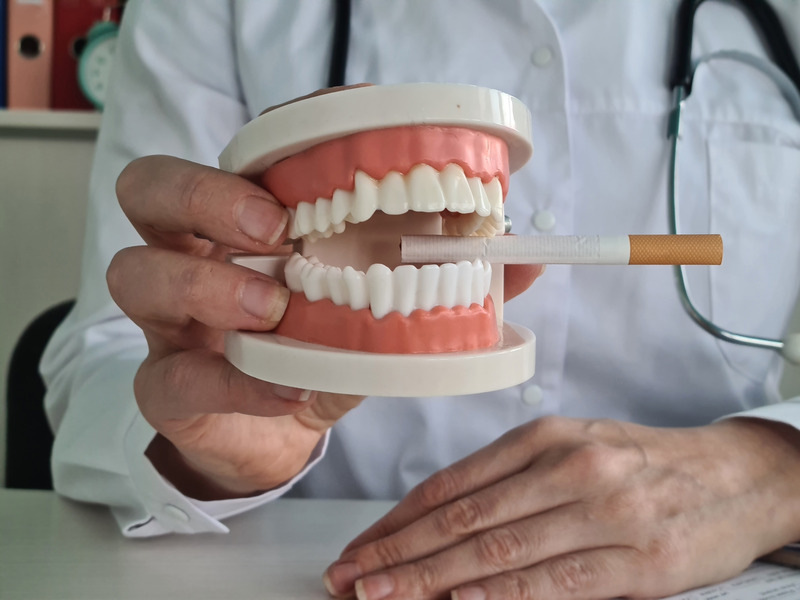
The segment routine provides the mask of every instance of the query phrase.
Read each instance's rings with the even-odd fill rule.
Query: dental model
[[[249,375],[284,385],[330,392],[396,396],[463,394],[502,388],[524,381],[533,375],[535,339],[530,331],[502,322],[502,268],[481,260],[444,264],[401,265],[400,235],[493,236],[504,232],[503,204],[511,174],[530,157],[529,112],[519,100],[495,90],[448,84],[408,84],[355,88],[317,96],[279,107],[255,119],[239,132],[220,156],[220,167],[258,182],[290,211],[289,237],[298,241],[291,257],[234,257],[232,261],[274,276],[291,290],[288,307],[278,327],[271,333],[230,332],[226,338],[226,357]]]

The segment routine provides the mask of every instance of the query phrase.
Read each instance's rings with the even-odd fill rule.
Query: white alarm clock
[[[102,110],[107,92],[109,78],[113,64],[117,41],[118,31],[118,25],[110,21],[103,21],[95,24],[87,34],[87,42],[80,56],[78,68],[78,79],[81,90],[86,97],[98,110]]]

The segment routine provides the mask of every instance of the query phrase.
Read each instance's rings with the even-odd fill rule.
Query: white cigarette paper
[[[722,241],[719,235],[694,235],[542,236],[524,236],[468,237],[425,235],[403,235],[401,239],[401,258],[404,263],[451,262],[462,260],[484,259],[492,263],[519,264],[591,264],[720,264],[722,259]]]

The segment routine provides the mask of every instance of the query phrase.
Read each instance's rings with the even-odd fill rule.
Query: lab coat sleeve
[[[92,169],[81,285],[75,308],[53,337],[43,359],[42,372],[47,384],[46,410],[55,433],[52,466],[55,490],[66,497],[110,506],[125,536],[145,536],[173,532],[228,531],[219,520],[280,496],[323,456],[324,442],[316,450],[303,473],[283,487],[254,498],[202,503],[184,496],[158,474],[143,454],[155,433],[137,409],[132,386],[134,376],[147,351],[143,335],[114,304],[106,288],[105,272],[113,255],[122,248],[142,244],[141,239],[124,216],[116,201],[115,182],[126,163],[147,154],[170,154],[216,167],[218,153],[249,117],[240,89],[232,30],[231,3],[212,0],[171,1],[129,2],[120,34],[110,88]]]

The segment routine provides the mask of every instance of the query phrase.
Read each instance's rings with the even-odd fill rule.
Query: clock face
[[[108,36],[87,47],[81,57],[81,82],[85,92],[91,101],[98,106],[102,106],[105,99],[117,42],[117,36]]]

